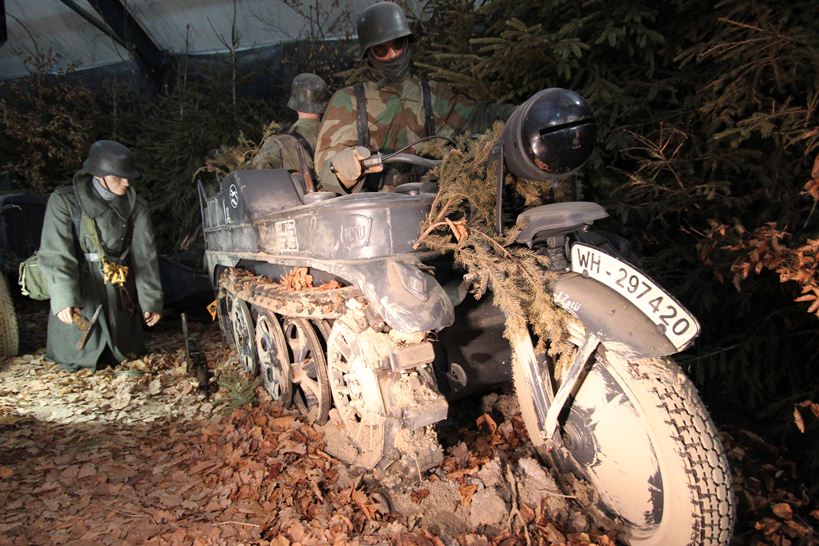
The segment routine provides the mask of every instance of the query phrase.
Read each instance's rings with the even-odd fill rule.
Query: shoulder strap
[[[78,206],[81,211],[81,221],[91,240],[97,252],[101,258],[107,255],[103,250],[97,229],[96,224],[93,219],[90,218],[78,203]]]
[[[108,257],[101,244],[96,224],[92,218],[86,214],[84,210],[80,207],[82,216],[81,220],[92,241],[97,252],[102,257]],[[133,222],[129,216],[127,223],[126,242],[126,247],[119,257],[119,261],[123,261],[127,256],[130,251],[132,239],[132,232]]]
[[[431,103],[431,94],[428,79],[424,75],[421,81],[423,97],[423,101],[425,116],[425,126],[426,136],[433,136],[436,130],[435,127],[434,114]]]
[[[370,137],[367,114],[365,91],[364,84],[362,81],[354,85],[354,89],[357,103],[357,121],[358,145],[369,148]]]
[[[96,250],[100,256],[107,256],[104,251],[101,244],[96,224],[92,218],[90,218],[82,207],[73,182],[70,187],[75,196],[76,206],[72,213],[72,220],[74,225],[76,237],[75,237],[77,252],[81,254],[82,250],[80,242],[80,236],[81,232],[80,225],[84,226],[89,235]],[[127,221],[126,246],[119,259],[121,261],[125,259],[130,251],[133,232],[133,220],[131,214]]]
[[[298,142],[308,153],[311,158],[314,156],[314,151],[312,147],[305,137],[296,131],[288,132],[288,134],[295,138]]]

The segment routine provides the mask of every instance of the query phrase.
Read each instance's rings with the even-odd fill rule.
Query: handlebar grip
[[[364,170],[366,170],[373,167],[377,167],[382,165],[382,157],[381,153],[376,153],[368,158],[362,160],[362,166]]]
[[[380,166],[382,165],[382,153],[376,153],[361,161],[362,168],[363,172],[370,168]],[[334,174],[336,173],[336,169],[332,162],[330,164],[330,171]]]

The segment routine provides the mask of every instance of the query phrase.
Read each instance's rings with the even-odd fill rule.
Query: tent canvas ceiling
[[[354,36],[356,15],[373,0],[342,2],[330,0],[307,1],[295,0],[169,0],[112,0],[121,2],[158,48],[172,54],[204,54],[224,51],[230,42],[235,10],[235,26],[238,33],[239,49],[258,47],[307,38],[334,38]],[[28,75],[31,69],[27,65],[37,51],[55,53],[59,60],[56,69],[74,66],[79,70],[132,60],[129,52],[60,0],[5,0],[8,41],[0,47],[0,79],[10,79]],[[108,27],[87,0],[72,0],[75,5],[89,14],[104,27]]]

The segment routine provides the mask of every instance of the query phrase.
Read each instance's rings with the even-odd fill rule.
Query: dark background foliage
[[[593,105],[599,126],[599,146],[576,178],[577,198],[601,201],[612,215],[605,228],[628,236],[647,269],[701,318],[703,333],[697,345],[680,357],[718,418],[775,431],[781,441],[805,445],[797,452],[814,478],[819,476],[818,420],[806,413],[804,434],[792,422],[797,403],[819,397],[819,323],[808,301],[794,301],[819,275],[811,240],[819,239],[815,207],[819,191],[809,192],[819,145],[819,3],[809,0],[787,2],[730,0],[713,3],[679,0],[659,3],[633,0],[544,1],[498,0],[431,0],[417,25],[416,65],[469,97],[519,103],[543,87],[567,87],[581,92]],[[332,75],[352,66],[344,48],[313,42],[284,51],[276,95],[259,97],[250,81],[266,75],[244,67],[235,54],[196,72],[180,57],[173,78],[161,92],[135,93],[111,81],[93,93],[64,74],[48,75],[48,55],[34,61],[34,76],[25,83],[2,84],[0,161],[22,186],[45,192],[65,181],[81,162],[89,143],[98,138],[117,138],[134,148],[144,175],[137,188],[150,201],[163,250],[170,251],[199,221],[192,178],[211,148],[236,145],[240,137],[257,143],[270,120],[289,122],[291,114],[282,108],[291,76],[306,69],[320,73],[336,86],[342,82]],[[767,227],[785,235],[762,251],[760,229]],[[782,266],[801,272],[802,282],[781,281]]]

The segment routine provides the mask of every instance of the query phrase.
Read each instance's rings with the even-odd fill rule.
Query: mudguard
[[[415,264],[389,258],[388,260],[375,260],[352,266],[345,264],[327,269],[353,283],[367,298],[370,303],[390,327],[404,333],[411,333],[441,329],[452,325],[454,321],[454,307],[449,297],[435,278],[419,269]]]
[[[669,355],[679,352],[674,346],[640,310],[623,297],[599,282],[576,273],[564,273],[551,286],[555,302],[580,320],[587,329],[599,338],[605,347],[627,358],[634,359],[657,357]]]

